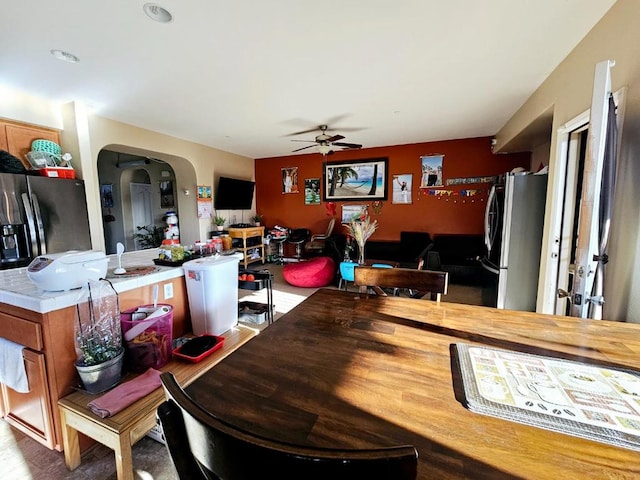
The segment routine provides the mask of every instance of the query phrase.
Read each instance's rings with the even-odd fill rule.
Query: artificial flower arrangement
[[[359,247],[358,262],[361,265],[365,263],[365,246],[366,242],[373,234],[376,230],[378,225],[376,220],[372,221],[366,209],[362,214],[352,219],[347,226],[348,234],[355,240]]]

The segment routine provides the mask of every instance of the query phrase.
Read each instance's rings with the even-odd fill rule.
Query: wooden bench
[[[156,409],[165,399],[163,388],[159,388],[117,414],[107,418],[101,418],[93,413],[87,405],[97,397],[84,391],[77,391],[59,400],[58,404],[61,416],[65,462],[70,471],[80,466],[81,461],[80,442],[78,431],[114,450],[116,463],[117,476],[119,480],[133,480],[132,446],[152,429],[156,424]],[[185,387],[259,333],[251,328],[240,325],[223,334],[225,338],[224,346],[198,363],[191,363],[179,360],[173,360],[160,370],[173,373],[180,384]]]

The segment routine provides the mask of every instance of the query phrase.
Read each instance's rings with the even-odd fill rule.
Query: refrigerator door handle
[[[487,250],[488,251],[487,255],[490,255],[493,246],[493,242],[491,237],[494,233],[489,230],[491,229],[490,216],[492,215],[493,205],[495,200],[496,192],[496,188],[494,184],[490,190],[485,211],[484,224],[484,239]]]
[[[481,266],[487,270],[488,271],[497,275],[500,273],[499,268],[491,263],[487,258],[481,258],[480,260]]]
[[[22,193],[21,195],[27,221],[30,240],[30,249],[33,256],[38,256],[36,229],[34,215],[27,193]]]
[[[46,248],[46,240],[43,222],[40,208],[37,196],[34,194],[32,194],[32,199],[33,205],[34,215],[37,225],[38,236],[39,242],[39,254],[42,255],[47,253]]]

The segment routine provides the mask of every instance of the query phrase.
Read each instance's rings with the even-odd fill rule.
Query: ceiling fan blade
[[[316,132],[320,130],[318,127],[319,126],[316,126],[302,131],[300,131],[285,135],[286,136],[295,136],[309,133]]]
[[[341,135],[337,134],[339,135],[335,135],[325,140],[328,142],[332,143],[338,140],[344,139],[345,137]]]
[[[351,143],[335,142],[331,144],[333,145],[345,148],[353,149],[357,149],[362,148],[362,145],[358,144]]]
[[[297,142],[301,142],[316,143],[316,141],[314,140],[305,140],[293,139],[290,141]]]
[[[296,152],[306,149],[311,148],[316,146],[315,144],[313,145],[311,145],[303,147],[300,148],[292,151],[292,152]]]

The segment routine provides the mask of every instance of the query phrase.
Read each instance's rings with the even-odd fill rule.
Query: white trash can
[[[238,320],[238,273],[239,257],[232,255],[227,256],[212,256],[186,262],[183,265],[185,276],[193,333],[198,336],[206,334],[213,335],[220,335],[237,324]]]

